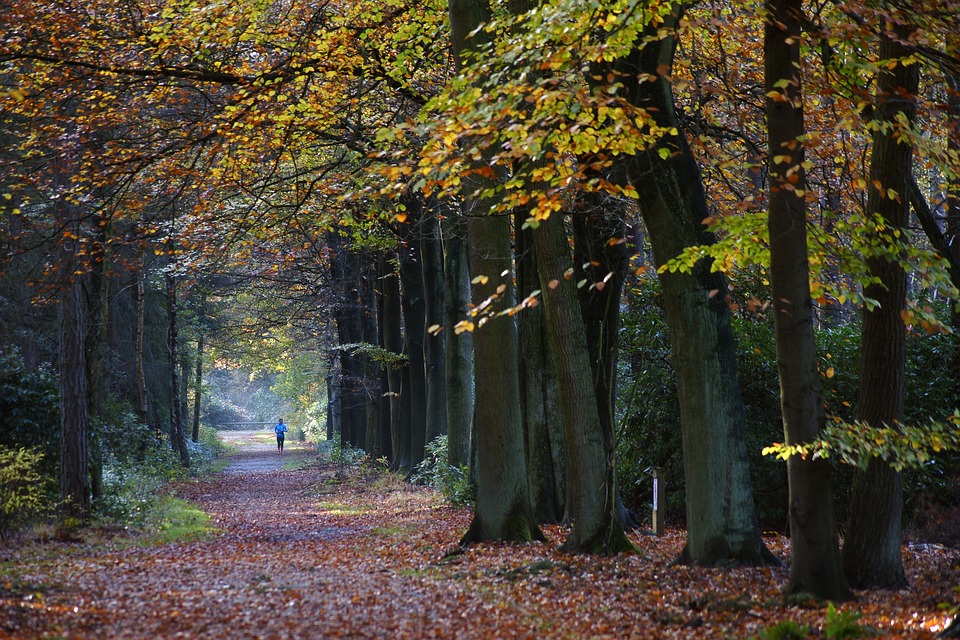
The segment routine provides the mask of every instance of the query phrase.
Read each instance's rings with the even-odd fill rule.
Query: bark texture
[[[763,564],[776,561],[763,544],[756,518],[745,443],[744,414],[738,379],[736,346],[726,299],[727,287],[724,278],[701,262],[689,273],[664,271],[660,276],[680,399],[686,489],[687,543],[677,561],[698,565]],[[701,222],[709,215],[700,170],[683,134],[664,137],[661,144],[670,154],[663,160],[655,148],[640,155],[627,166],[628,178],[641,196],[640,206],[658,268],[688,246],[714,242]],[[680,128],[669,80],[657,70],[671,67],[675,43],[668,38],[648,43],[623,62],[620,72],[658,77],[656,82],[637,82],[630,91],[631,103],[649,110],[664,129]]]
[[[540,223],[533,236],[544,302],[548,340],[553,354],[563,413],[569,492],[567,497],[571,519],[571,530],[563,548],[568,550],[593,553],[612,554],[633,549],[623,530],[616,508],[616,478],[612,438],[605,437],[591,372],[590,354],[586,332],[574,282],[564,274],[573,267],[562,217],[556,213]]]
[[[864,294],[878,301],[879,307],[863,310],[860,374],[861,381],[857,409],[858,419],[873,427],[894,426],[903,419],[906,357],[906,331],[901,315],[906,306],[906,273],[900,265],[885,258],[869,258],[868,272],[880,281],[865,288]],[[858,587],[900,588],[906,585],[901,552],[901,527],[903,500],[901,474],[880,459],[873,459],[865,471],[855,472],[842,555],[844,568],[851,585]],[[877,118],[885,125],[874,133],[867,212],[883,218],[887,233],[905,231],[909,223],[913,149],[899,134],[898,117],[905,117],[907,123],[915,120],[916,108],[913,100],[919,85],[919,65],[914,63],[885,69],[878,79]],[[910,53],[900,42],[906,41],[907,33],[895,33],[882,36],[879,53],[882,60],[901,59]],[[887,189],[893,189],[898,196],[890,199]]]
[[[421,241],[421,265],[424,299],[425,328],[444,326],[444,264],[439,221],[436,206],[426,206],[420,223]],[[425,331],[423,339],[424,345],[425,395],[426,408],[425,425],[425,442],[429,443],[439,436],[447,434],[447,421],[445,335],[440,331]]]
[[[518,324],[520,359],[520,381],[528,476],[532,508],[538,522],[558,522],[563,518],[565,510],[565,448],[563,443],[562,414],[559,408],[559,396],[556,386],[556,377],[552,374],[554,364],[545,333],[545,320],[542,305],[525,308],[518,316]],[[528,228],[517,232],[516,239],[518,298],[522,300],[541,288],[532,236],[533,230]],[[522,228],[524,213],[516,215],[516,228]]]
[[[459,211],[449,211],[441,224],[444,249],[444,313],[446,397],[447,403],[448,463],[454,467],[469,466],[471,431],[474,411],[473,398],[473,332],[457,333],[455,328],[458,323],[466,318],[470,296],[470,278],[465,241],[466,223]]]
[[[475,331],[476,425],[478,455],[477,474],[477,498],[473,521],[461,544],[485,540],[511,540],[526,541],[543,538],[531,511],[527,482],[520,406],[516,324],[510,315],[492,315]],[[486,305],[494,313],[513,304],[513,274],[509,219],[502,216],[479,215],[470,218],[468,225],[470,268],[474,276],[473,301],[475,306]]]
[[[168,272],[165,277],[166,283],[167,323],[167,352],[170,370],[170,440],[171,446],[179,455],[182,467],[190,467],[190,455],[186,445],[183,417],[183,406],[181,396],[181,388],[182,384],[179,354],[179,322],[177,284],[175,276]]]
[[[764,47],[770,179],[769,218],[772,293],[774,301],[775,331],[785,441],[789,446],[814,441],[823,427],[824,413],[814,337],[806,232],[806,209],[803,188],[803,145],[798,141],[804,132],[800,70],[800,43],[801,0],[767,0]],[[826,461],[791,456],[788,460],[789,506],[791,545],[791,567],[787,593],[807,592],[824,599],[843,601],[852,597],[841,566],[829,471]]]

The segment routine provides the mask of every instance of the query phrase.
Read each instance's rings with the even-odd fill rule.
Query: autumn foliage
[[[470,510],[447,505],[436,492],[363,467],[346,467],[294,451],[286,453],[306,466],[279,470],[276,452],[246,450],[225,473],[179,485],[176,492],[209,512],[216,530],[203,539],[156,546],[139,546],[137,535],[107,530],[88,532],[86,540],[0,548],[5,573],[0,586],[0,637],[24,640],[58,635],[76,638],[228,637],[497,638],[750,638],[775,625],[792,621],[828,638],[844,619],[850,634],[891,638],[933,638],[948,616],[939,603],[950,601],[950,588],[958,581],[957,552],[937,545],[912,545],[904,548],[911,588],[891,593],[864,593],[831,616],[826,603],[800,598],[784,601],[780,591],[787,568],[704,569],[670,564],[683,545],[683,533],[672,528],[663,537],[632,533],[637,553],[608,558],[559,553],[558,548],[566,534],[562,526],[545,527],[547,541],[528,544],[484,544],[461,551],[455,543],[470,521]],[[768,534],[766,544],[784,561],[788,556],[788,540]]]

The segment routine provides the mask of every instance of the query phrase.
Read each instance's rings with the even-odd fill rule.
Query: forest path
[[[230,463],[226,470],[229,473],[250,473],[279,470],[305,464],[307,456],[313,456],[315,451],[304,443],[296,441],[289,437],[285,438],[284,451],[281,455],[277,450],[276,438],[272,428],[264,430],[223,431],[219,433],[221,441],[237,451],[229,456]]]
[[[565,533],[560,527],[545,527],[550,543],[477,545],[447,558],[470,521],[472,510],[448,506],[437,492],[411,485],[398,477],[361,466],[344,467],[318,458],[307,448],[293,447],[280,456],[268,431],[236,436],[238,451],[226,472],[178,484],[175,492],[207,512],[219,531],[203,539],[140,547],[138,537],[0,546],[0,639],[208,639],[298,638],[413,639],[547,638],[556,640],[680,638],[751,638],[763,628],[788,619],[823,630],[824,610],[783,604],[779,591],[786,578],[786,568],[743,568],[720,571],[669,564],[683,545],[683,534],[674,530],[662,537],[632,535],[639,553],[609,558],[564,555],[557,550]],[[864,615],[859,621],[888,638],[933,638],[946,616],[937,606],[960,580],[956,549],[907,548],[908,591],[864,593],[853,608]],[[785,540],[772,536],[767,542],[780,557],[786,557]]]
[[[30,558],[0,548],[0,565],[16,570],[0,582],[0,638],[361,638],[496,637],[499,616],[486,616],[485,623],[464,624],[465,616],[475,616],[485,605],[483,597],[471,597],[455,583],[443,584],[418,577],[425,567],[438,560],[469,521],[465,511],[444,506],[438,494],[387,475],[379,488],[353,468],[320,461],[310,447],[290,441],[280,455],[271,431],[224,433],[224,440],[238,448],[225,472],[178,484],[176,493],[209,514],[218,532],[204,539],[143,548],[121,538],[105,543],[50,543],[23,553],[38,554]]]

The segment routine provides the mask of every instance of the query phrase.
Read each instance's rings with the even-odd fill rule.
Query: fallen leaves
[[[208,512],[222,533],[206,540],[139,549],[121,538],[110,544],[31,544],[3,549],[4,577],[0,582],[0,638],[160,638],[177,637],[286,638],[299,637],[402,638],[747,638],[776,623],[789,620],[822,630],[826,609],[784,603],[778,589],[786,582],[787,568],[747,568],[717,570],[671,565],[685,539],[676,529],[661,537],[633,534],[638,553],[610,558],[562,554],[557,550],[566,533],[561,526],[544,527],[548,543],[475,545],[461,551],[455,545],[470,521],[470,510],[451,507],[433,490],[409,485],[398,478],[327,464],[296,470],[241,471],[183,484],[176,491]],[[897,592],[866,592],[841,609],[863,615],[856,622],[878,631],[883,637],[932,638],[947,618],[938,606],[960,580],[957,551],[936,545],[907,545],[904,552],[911,588]],[[780,558],[789,558],[788,541],[778,536],[765,536],[769,548]]]

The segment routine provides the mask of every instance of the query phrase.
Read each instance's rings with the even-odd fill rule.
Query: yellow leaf
[[[835,370],[833,367],[829,367],[825,372],[825,374],[828,379],[833,378],[835,374]]]

